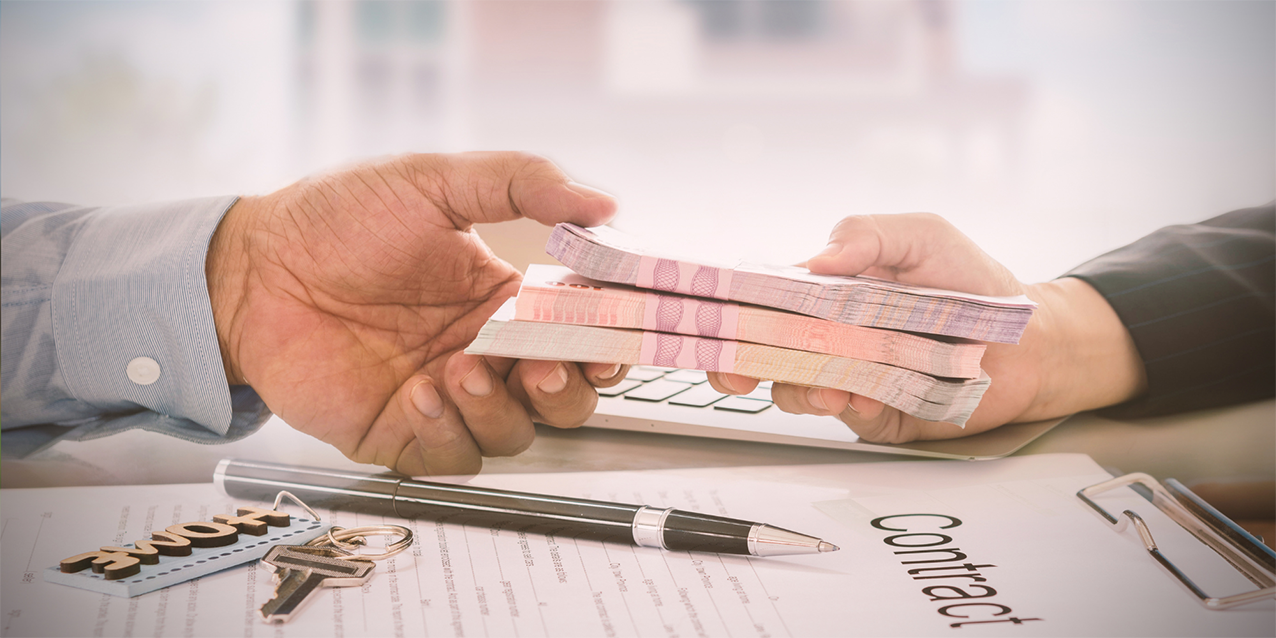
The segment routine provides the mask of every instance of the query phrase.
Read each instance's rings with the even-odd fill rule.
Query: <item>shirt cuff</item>
[[[131,413],[140,407],[167,418],[186,419],[219,436],[227,436],[232,426],[232,401],[220,353],[205,273],[205,260],[211,236],[236,197],[231,196],[166,203],[107,207],[90,216],[72,243],[52,288],[52,318],[58,362],[70,394],[106,413]]]

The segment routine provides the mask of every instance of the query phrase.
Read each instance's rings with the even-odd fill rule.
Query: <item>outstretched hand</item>
[[[1078,279],[1068,278],[1026,286],[943,218],[928,214],[849,216],[834,227],[827,247],[805,264],[815,274],[866,275],[911,284],[991,296],[1027,295],[1039,304],[1018,345],[988,344],[981,365],[993,381],[964,429],[953,424],[923,421],[867,397],[838,390],[774,384],[771,397],[782,410],[802,414],[835,415],[867,441],[890,443],[958,437],[978,433],[1006,423],[1040,420],[1119,403],[1138,395],[1146,385],[1142,362],[1124,326],[1109,305],[1092,287]],[[737,375],[710,373],[710,382],[720,391],[737,395],[754,390],[758,381]]]
[[[411,475],[477,473],[483,455],[510,455],[528,447],[534,435],[532,419],[560,427],[576,427],[591,414],[598,398],[593,387],[614,384],[624,377],[621,367],[479,357],[460,353],[503,301],[517,293],[521,274],[490,251],[470,225],[527,217],[543,223],[570,222],[586,226],[601,225],[613,215],[617,204],[609,195],[573,182],[548,160],[521,153],[473,153],[458,155],[410,155],[302,181],[265,197],[240,199],[227,213],[211,241],[206,268],[222,356],[230,383],[251,385],[272,411],[295,428],[334,445],[352,460],[383,465]]]

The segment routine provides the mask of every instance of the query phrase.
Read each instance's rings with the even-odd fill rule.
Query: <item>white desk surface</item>
[[[1159,478],[1176,478],[1186,482],[1202,479],[1273,479],[1276,475],[1276,401],[1270,400],[1234,407],[1152,419],[1116,421],[1089,414],[1076,415],[1017,453],[1024,454],[1079,452],[1091,455],[1100,465],[1122,471],[1145,471]],[[219,459],[232,457],[377,472],[379,467],[354,464],[328,445],[290,428],[276,417],[255,435],[227,445],[200,445],[157,434],[135,431],[88,442],[62,443],[26,459],[4,461],[0,469],[0,488],[90,485],[191,483],[208,482]],[[812,464],[916,460],[892,455],[591,429],[561,430],[538,425],[536,442],[517,457],[485,459],[484,473],[520,473]]]

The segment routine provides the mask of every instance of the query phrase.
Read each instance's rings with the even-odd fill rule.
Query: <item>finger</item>
[[[983,428],[964,429],[952,423],[926,421],[912,417],[879,402],[857,395],[853,395],[852,401],[843,412],[839,413],[838,418],[848,425],[855,433],[868,442],[898,444],[921,440],[951,439],[976,433]]]
[[[478,447],[465,425],[457,408],[445,400],[432,378],[422,375],[413,375],[397,390],[370,428],[351,458],[360,462],[380,464],[410,475],[473,475],[479,472],[482,463]]]
[[[772,388],[771,393],[773,402],[783,411],[796,414],[835,415],[841,412],[846,406],[851,397],[849,393],[840,390],[823,388],[814,388],[775,383]]]
[[[712,387],[719,392],[724,394],[741,395],[748,394],[757,388],[759,380],[731,373],[710,372],[707,376]]]
[[[625,378],[630,366],[619,364],[587,363],[582,365],[582,370],[585,377],[594,387],[599,388],[613,387]]]
[[[862,414],[849,402],[847,407],[836,416],[864,441],[874,443],[888,443],[893,444],[909,442],[916,439],[916,432],[905,428],[902,414],[896,410],[889,408],[880,411],[875,415]]]
[[[508,391],[505,384],[483,357],[458,352],[449,359],[445,367],[446,392],[456,405],[469,432],[484,456],[509,456],[517,454],[530,446],[534,438],[534,426],[524,407]]]
[[[560,222],[570,222],[585,226],[595,226],[605,223],[616,213],[616,201],[611,195],[573,181],[549,160],[532,154],[515,152],[481,152],[450,155],[418,155],[407,158],[413,167],[417,186],[441,209],[449,214],[459,229],[473,223],[499,222],[525,217],[550,225]]]
[[[514,395],[522,399],[525,405],[529,405],[536,421],[562,428],[572,428],[580,426],[592,415],[598,399],[597,393],[577,364],[567,362],[532,360],[521,360],[514,366],[506,385]]]
[[[849,399],[848,406],[852,410],[862,418],[869,419],[875,418],[885,410],[887,406],[883,403],[865,396],[852,394]]]
[[[940,216],[924,213],[912,214],[852,216],[842,220],[833,229],[828,244],[822,252],[808,260],[806,265],[812,272],[843,275],[867,275],[909,283],[986,295],[1018,295],[1023,289],[1011,273],[981,250],[975,243]]]

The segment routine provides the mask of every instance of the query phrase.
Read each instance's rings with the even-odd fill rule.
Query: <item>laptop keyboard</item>
[[[771,381],[762,381],[751,394],[741,396],[725,395],[718,392],[707,382],[707,374],[702,371],[665,368],[650,366],[632,366],[624,381],[609,388],[598,388],[599,397],[622,397],[627,400],[665,403],[686,407],[714,409],[746,413],[760,413],[773,405],[770,396]]]

